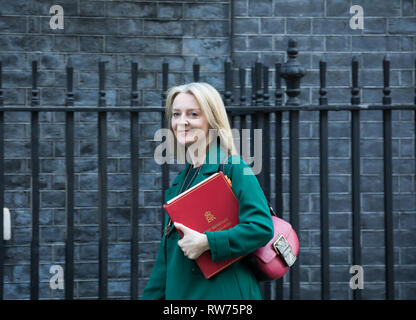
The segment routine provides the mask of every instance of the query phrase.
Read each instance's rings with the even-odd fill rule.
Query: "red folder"
[[[178,222],[192,229],[201,233],[212,231],[226,230],[233,227],[239,223],[238,210],[238,201],[225,175],[221,171],[212,175],[206,179],[167,202],[163,207],[173,222]],[[242,257],[236,257],[217,262],[213,262],[210,250],[203,252],[203,254],[195,260],[206,279],[210,278]],[[178,230],[181,237],[183,237],[183,233]]]

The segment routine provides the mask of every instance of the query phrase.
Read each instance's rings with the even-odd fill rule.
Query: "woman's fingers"
[[[177,241],[178,245],[181,249],[186,257],[193,260],[198,258],[203,252],[209,249],[209,245],[206,238],[206,235],[202,234],[179,223],[175,222],[174,225],[177,230],[183,232],[183,238]]]
[[[178,246],[180,247],[183,252],[185,256],[187,256],[187,252],[184,246],[184,242],[182,238],[181,240],[178,241]]]
[[[184,235],[190,230],[192,229],[190,229],[184,225],[180,223],[175,222],[174,225],[177,230],[182,231]]]

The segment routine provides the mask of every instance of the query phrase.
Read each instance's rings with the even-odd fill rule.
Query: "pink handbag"
[[[275,280],[284,276],[295,262],[299,251],[299,243],[297,235],[289,222],[275,216],[272,216],[274,227],[274,237],[264,246],[256,250],[252,255],[256,261],[258,270],[257,274],[261,273],[263,276],[257,275],[260,280]]]
[[[246,261],[255,275],[258,281],[276,280],[284,276],[295,262],[299,251],[299,241],[296,233],[289,222],[277,217],[269,202],[269,206],[274,226],[274,236],[265,246],[261,247],[245,258]]]

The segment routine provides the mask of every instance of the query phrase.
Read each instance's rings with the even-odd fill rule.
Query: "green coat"
[[[183,300],[187,299],[198,300],[208,299],[213,300],[227,299],[231,300],[252,299],[262,299],[258,283],[254,275],[244,261],[240,260],[209,279],[205,279],[195,261],[187,258],[177,244],[180,237],[173,226],[167,237],[163,236],[160,245],[156,260],[149,280],[143,292],[142,299],[146,300],[155,299]],[[232,182],[232,188],[239,202],[239,216],[240,224],[228,230],[220,231],[206,232],[213,261],[219,261],[233,257],[249,254],[267,243],[273,236],[274,229],[266,199],[256,177],[248,165],[237,155],[232,155],[225,166],[224,170]],[[213,145],[209,149],[205,162],[191,186],[196,184],[218,171],[219,165],[219,159],[224,159],[226,155],[220,148]],[[185,167],[174,180],[172,187],[166,190],[165,195],[166,202],[177,195],[190,165],[188,162]],[[215,154],[218,160],[209,162],[210,154],[215,160]],[[246,167],[252,175],[243,174]],[[165,212],[165,228],[169,218]],[[233,159],[241,162],[230,165]]]

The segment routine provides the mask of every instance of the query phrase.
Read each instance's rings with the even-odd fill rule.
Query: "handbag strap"
[[[278,217],[272,206],[270,202],[265,195],[263,190],[262,190],[268,204],[270,211],[271,215]],[[224,168],[225,168],[225,164],[221,162],[218,169],[218,173],[220,171],[224,173],[225,176],[226,174]],[[227,159],[226,163],[228,163],[229,158],[233,155],[230,155]]]

